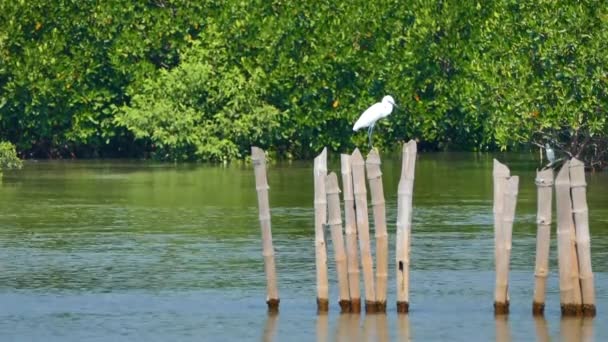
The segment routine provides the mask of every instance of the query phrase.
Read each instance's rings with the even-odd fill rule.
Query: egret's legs
[[[373,148],[372,141],[372,137],[373,131],[375,124],[374,122],[373,125],[372,123],[368,129],[368,136],[370,148]]]

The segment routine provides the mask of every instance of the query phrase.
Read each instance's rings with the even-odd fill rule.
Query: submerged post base
[[[378,302],[376,303],[377,307],[377,312],[382,313],[386,313],[386,303],[385,301],[383,302]]]
[[[509,302],[502,303],[498,302],[494,302],[494,314],[497,315],[501,315],[508,314],[509,312]]]
[[[351,299],[351,306],[350,308],[352,313],[360,313],[361,311],[361,302],[360,298],[355,298],[357,299]]]
[[[397,305],[397,312],[400,313],[408,313],[409,311],[409,303],[404,301],[405,302],[399,302],[398,300]]]
[[[583,316],[590,317],[595,317],[596,315],[596,306],[592,304],[584,304],[583,307]]]
[[[340,300],[339,303],[341,309],[341,313],[346,313],[351,312],[351,301],[349,300]]]
[[[373,301],[367,301],[366,299],[365,305],[366,313],[377,313],[378,311],[378,306],[377,302]]]
[[[277,313],[279,310],[279,305],[280,299],[268,299],[267,302],[268,308],[268,312],[271,313]]]
[[[317,305],[318,311],[319,313],[324,312],[328,312],[329,308],[329,303],[328,299],[325,299],[317,298]]]
[[[545,303],[541,303],[533,302],[533,306],[532,309],[533,315],[537,316],[540,315],[544,315],[544,313]]]
[[[583,306],[578,304],[561,304],[561,312],[562,316],[581,316],[583,313]]]

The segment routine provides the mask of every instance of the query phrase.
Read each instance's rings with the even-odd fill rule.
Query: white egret
[[[393,107],[397,107],[393,98],[389,95],[384,96],[381,102],[376,103],[363,112],[356,122],[353,127],[353,131],[357,131],[361,128],[368,127],[368,135],[370,147],[372,147],[372,140],[371,138],[373,131],[375,123],[380,119],[386,117],[392,113]]]
[[[545,146],[546,157],[550,164],[549,165],[553,164],[555,161],[555,153],[554,151],[549,144],[550,143],[546,143]]]

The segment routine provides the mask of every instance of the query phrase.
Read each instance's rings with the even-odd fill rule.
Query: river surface
[[[594,319],[560,319],[555,224],[553,228],[545,319],[534,319],[531,314],[536,232],[536,192],[533,175],[537,164],[530,155],[494,154],[521,178],[513,235],[510,281],[511,314],[506,318],[493,316],[494,264],[493,260],[492,155],[464,153],[421,153],[418,158],[414,191],[410,315],[396,315],[395,304],[394,249],[397,188],[400,171],[399,156],[384,156],[382,165],[390,245],[388,311],[386,315],[339,315],[333,252],[329,243],[330,314],[317,316],[316,305],[314,246],[312,161],[270,164],[268,172],[272,223],[281,304],[279,316],[268,316],[266,310],[262,247],[252,166],[244,164],[221,166],[194,164],[163,164],[134,161],[28,161],[22,170],[6,172],[0,187],[0,340],[5,341],[108,341],[131,340],[158,341],[299,341],[370,340],[459,341],[608,340],[608,173],[587,174],[593,266],[595,276],[598,316]],[[339,157],[331,157],[329,168],[339,174]]]

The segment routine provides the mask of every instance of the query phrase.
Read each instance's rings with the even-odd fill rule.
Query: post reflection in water
[[[409,318],[409,314],[398,314],[397,317],[397,340],[400,341],[411,341],[410,325]]]
[[[593,318],[581,317],[562,317],[560,321],[560,335],[564,341],[594,341],[593,330]]]
[[[495,322],[496,342],[508,342],[512,341],[509,324],[507,315],[496,315],[495,318]]]
[[[316,341],[321,342],[329,341],[328,334],[328,314],[326,313],[318,313],[317,315],[316,328]]]
[[[332,341],[371,341],[386,342],[390,341],[390,333],[387,314],[371,314],[367,315],[353,314],[346,313],[338,316],[336,329]],[[409,322],[407,317],[398,317],[399,340],[404,341],[409,340]],[[318,325],[317,336],[321,336],[320,328],[323,327]]]
[[[353,314],[345,313],[339,315],[337,322],[337,328],[336,326],[334,341],[358,341],[361,339],[359,322],[360,322],[360,314]]]
[[[264,328],[262,337],[262,341],[265,342],[271,342],[275,340],[275,338],[277,327],[278,317],[278,313],[268,313],[268,314]]]
[[[376,330],[377,328],[376,323],[376,319],[375,319],[373,314],[365,314],[363,320],[363,340],[366,341],[373,341],[376,334]]]
[[[541,342],[548,342],[551,340],[550,338],[548,325],[546,319],[542,316],[534,316],[536,336],[536,341]]]
[[[376,320],[377,337],[377,341],[382,342],[386,342],[390,341],[388,323],[387,316],[385,313],[382,313],[374,315]]]
[[[581,324],[582,334],[582,341],[594,341],[594,318],[590,317],[582,317],[581,320],[582,320]]]

